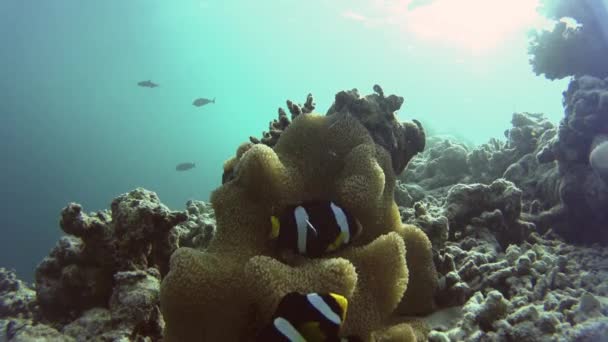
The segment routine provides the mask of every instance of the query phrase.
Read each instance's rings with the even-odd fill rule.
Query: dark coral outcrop
[[[591,243],[595,242],[608,243],[608,230],[605,225],[608,220],[608,185],[602,178],[601,173],[594,171],[590,162],[590,157],[594,149],[604,141],[608,135],[608,79],[604,80],[589,76],[584,76],[573,79],[564,95],[565,115],[560,124],[557,136],[537,155],[540,162],[557,162],[559,174],[558,190],[560,203],[534,217],[538,225],[544,229],[551,227],[570,241]]]
[[[529,51],[534,72],[538,75],[543,74],[549,79],[559,79],[570,76],[592,75],[602,78],[608,77],[608,65],[605,61],[608,54],[608,14],[605,1],[601,0],[582,0],[578,1],[564,0],[543,0],[540,9],[542,14],[551,19],[558,21],[552,30],[533,31]],[[574,25],[566,20],[560,20],[564,18],[577,21]]]
[[[327,112],[327,116],[342,113],[348,113],[357,118],[359,122],[367,128],[375,143],[386,149],[391,156],[393,171],[398,175],[403,171],[412,157],[425,149],[425,131],[417,120],[410,122],[399,122],[395,114],[401,107],[404,101],[403,97],[392,95],[385,97],[383,90],[376,84],[373,88],[376,93],[361,97],[356,88],[349,91],[342,91],[336,94],[334,103]]]

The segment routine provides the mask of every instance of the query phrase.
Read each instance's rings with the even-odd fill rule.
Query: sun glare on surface
[[[355,21],[360,22],[369,27],[396,26],[408,33],[413,34],[420,39],[442,43],[465,49],[474,54],[479,54],[490,51],[501,44],[507,44],[510,37],[518,36],[525,37],[525,32],[532,28],[545,27],[548,21],[536,12],[540,0],[358,0],[343,1],[348,10],[342,12],[342,17]]]
[[[538,0],[437,0],[428,5],[406,12],[405,18],[401,22],[406,28],[422,38],[439,40],[456,44],[461,47],[469,49],[474,53],[479,53],[497,46],[510,35],[540,25],[542,20],[536,11]]]

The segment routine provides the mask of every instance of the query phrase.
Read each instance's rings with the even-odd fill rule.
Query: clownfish
[[[283,297],[276,310],[271,323],[262,329],[257,336],[257,341],[278,342],[324,342],[343,341],[354,342],[362,340],[353,336],[340,338],[339,333],[342,325],[345,320],[348,303],[347,299],[343,296],[333,293],[321,294],[315,293],[303,294],[292,292]]]
[[[271,216],[271,226],[270,239],[276,239],[279,247],[291,249],[300,254],[312,257],[318,257],[325,253],[334,251],[343,246],[348,244],[360,234],[362,228],[359,221],[345,210],[331,201],[311,201],[287,207],[280,216]]]

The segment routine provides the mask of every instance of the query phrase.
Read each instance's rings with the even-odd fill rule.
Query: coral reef
[[[421,143],[406,148],[401,140],[391,154],[373,140],[373,135],[380,137],[387,127],[399,128],[416,139],[424,138],[422,131],[398,126],[392,112],[370,113],[365,123],[379,129],[373,132],[361,124],[362,109],[370,110],[370,104],[386,103],[377,95],[378,102],[355,100],[361,106],[352,108],[343,103],[341,94],[333,107],[341,111],[325,116],[313,115],[297,116],[280,136],[273,149],[263,144],[246,145],[238,150],[232,169],[235,175],[212,193],[211,199],[217,219],[216,234],[205,252],[181,247],[171,257],[170,271],[162,282],[161,307],[167,323],[166,340],[236,340],[249,338],[268,321],[281,298],[288,292],[337,292],[349,298],[349,309],[344,328],[344,335],[357,335],[367,340],[410,330],[416,325],[386,326],[389,317],[404,298],[399,311],[403,313],[421,313],[432,308],[435,277],[429,240],[417,228],[403,227],[393,197],[395,178],[392,165],[393,157],[400,163],[408,161],[403,158],[419,148]],[[363,226],[362,234],[352,245],[320,259],[311,259],[272,248],[268,240],[271,212],[289,205],[315,199],[332,199],[354,214]]]
[[[35,310],[36,303],[35,302],[36,296],[35,292],[26,284],[23,281],[19,280],[14,272],[0,267],[0,319],[8,317],[20,317],[31,318],[32,311]]]
[[[302,114],[308,114],[313,112],[316,106],[312,94],[308,94],[305,103],[301,105],[296,104],[289,100],[286,101],[287,107],[291,115],[291,121],[288,117],[284,109],[279,107],[278,112],[278,118],[269,123],[269,132],[263,132],[263,137],[260,139],[254,137],[250,137],[251,143],[255,144],[262,143],[270,147],[275,146],[282,133],[296,117]]]
[[[450,239],[455,240],[469,234],[479,227],[489,227],[493,232],[503,247],[507,246],[512,243],[518,243],[524,240],[534,228],[534,224],[520,220],[522,192],[512,183],[503,179],[498,179],[489,185],[479,184],[466,185],[462,184],[457,184],[450,189],[447,195],[445,207],[445,215],[449,221],[450,231]]]
[[[62,237],[57,245],[36,269],[36,287],[38,302],[46,317],[61,317],[70,320],[89,308],[107,305],[113,289],[114,283],[113,277],[118,272],[125,271],[146,270],[153,267],[159,269],[162,275],[167,271],[169,255],[177,248],[176,230],[171,229],[177,224],[186,220],[188,215],[184,212],[172,212],[162,204],[155,193],[141,189],[137,189],[115,199],[111,205],[111,211],[102,211],[89,215],[83,212],[80,205],[71,203],[62,211],[60,225],[67,236]]]
[[[343,113],[348,113],[356,117],[361,124],[367,128],[375,143],[383,147],[389,152],[395,174],[401,174],[412,157],[425,149],[425,133],[419,121],[400,123],[397,119],[395,112],[400,109],[404,101],[402,97],[394,95],[385,97],[383,90],[378,84],[373,87],[375,93],[361,98],[356,88],[349,91],[342,91],[336,94],[334,103],[327,112],[327,116]]]
[[[558,188],[560,201],[549,210],[532,217],[543,232],[550,227],[570,241],[577,242],[595,242],[608,243],[608,230],[605,223],[608,219],[608,213],[605,209],[608,205],[608,184],[602,180],[601,173],[593,170],[590,160],[590,156],[595,148],[603,142],[608,134],[608,81],[588,76],[572,79],[564,96],[565,116],[562,120],[556,138],[552,139],[538,155],[538,161],[548,163],[557,161],[559,174]]]
[[[547,30],[533,32],[529,51],[534,72],[538,75],[543,74],[549,79],[558,79],[570,76],[592,75],[603,78],[608,77],[608,66],[605,62],[605,57],[608,53],[608,14],[604,0],[582,0],[573,2],[568,0],[542,0],[541,13],[553,20],[559,20],[551,31]],[[562,18],[568,18],[577,22],[574,26],[570,23]]]
[[[496,139],[476,148],[445,137],[430,137],[427,142],[419,123],[397,123],[394,112],[404,101],[395,95],[386,97],[380,87],[374,87],[375,93],[361,98],[356,90],[339,93],[326,116],[315,114],[311,95],[303,107],[288,101],[291,121],[284,110],[261,141],[254,138],[238,147],[235,156],[224,164],[223,184],[212,194],[211,203],[188,201],[185,211],[170,211],[153,192],[138,188],[113,200],[110,210],[86,214],[78,204],[70,203],[61,213],[61,227],[66,234],[37,269],[35,290],[4,269],[0,269],[0,341],[82,341],[93,340],[114,341],[251,340],[268,321],[281,297],[288,292],[339,292],[350,300],[343,333],[374,341],[604,341],[608,333],[608,246],[576,246],[570,242],[604,242],[608,187],[604,179],[608,122],[608,81],[587,76],[574,78],[564,96],[566,115],[557,129],[538,113],[514,113],[504,141]],[[361,221],[363,233],[348,245],[319,258],[310,258],[277,248],[268,237],[271,215],[296,202],[333,199]],[[409,165],[396,180],[403,165]],[[414,157],[427,144],[427,150]]]
[[[467,147],[451,140],[431,137],[428,142],[428,148],[420,155],[413,159],[404,173],[400,178],[407,184],[415,184],[425,189],[435,189],[455,184],[463,181],[470,173],[467,157],[468,153]]]
[[[535,156],[557,135],[554,127],[541,113],[513,113],[511,122],[512,127],[505,131],[506,142],[493,138],[487,143],[477,147],[471,148],[450,138],[442,137],[429,137],[428,142],[429,148],[412,159],[404,173],[400,176],[395,197],[398,204],[407,207],[420,200],[431,201],[435,198],[444,197],[451,186],[458,183],[467,184],[479,183],[488,184],[501,177],[511,181],[523,191],[523,199],[530,200],[542,197],[548,203],[539,203],[545,210],[558,203],[557,184],[558,177],[553,164],[540,164]]]
[[[429,341],[503,341],[514,340],[537,341],[602,341],[608,334],[608,302],[604,299],[608,292],[608,276],[608,249],[596,247],[587,248],[572,246],[558,240],[550,234],[542,237],[535,233],[520,245],[512,245],[503,253],[494,236],[487,233],[467,238],[457,243],[449,242],[444,251],[442,266],[437,268],[441,275],[439,297],[445,300],[460,294],[459,302],[452,300],[451,305],[462,305],[462,300],[471,297],[458,310],[450,309],[433,315],[450,315],[452,320],[444,319],[433,322],[433,316],[427,318],[434,330],[429,334]]]
[[[164,321],[160,313],[159,298],[161,276],[168,266],[169,256],[178,246],[204,247],[212,237],[215,223],[213,212],[209,205],[199,201],[187,202],[187,213],[172,211],[162,204],[155,193],[139,188],[112,200],[111,210],[86,214],[78,204],[70,203],[62,212],[60,224],[65,233],[51,253],[38,266],[36,274],[36,293],[16,278],[13,273],[2,271],[0,281],[3,314],[0,318],[6,340],[17,341],[36,339],[69,341],[74,340],[158,340],[163,337]]]

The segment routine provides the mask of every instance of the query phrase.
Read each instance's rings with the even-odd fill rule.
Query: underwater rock
[[[111,211],[102,211],[92,214],[85,214],[80,205],[72,203],[63,209],[60,225],[68,235],[61,238],[56,246],[51,252],[36,268],[36,285],[37,299],[45,319],[66,323],[76,318],[82,312],[93,307],[107,307],[115,285],[115,277],[118,272],[144,270],[155,267],[162,271],[168,268],[169,257],[179,244],[179,231],[173,229],[177,224],[186,220],[187,216],[186,212],[172,212],[162,204],[155,193],[139,188],[112,200]]]
[[[476,291],[489,294],[494,291],[496,298],[485,312],[490,315],[479,315],[485,311],[479,309],[483,297],[479,292],[469,298],[458,318],[451,321],[449,327],[437,325],[429,335],[429,340],[477,340],[484,339],[551,341],[563,339],[601,341],[608,325],[608,301],[603,298],[608,294],[608,285],[605,280],[608,276],[608,249],[597,246],[592,248],[572,246],[555,239],[555,234],[542,237],[533,232],[524,244],[509,246],[503,254],[492,235],[479,235],[475,239],[466,239],[458,242],[448,242],[442,253],[443,267],[438,266],[438,272],[441,274],[438,298],[447,298],[446,296],[453,287],[441,285],[445,283],[466,282],[470,295]]]
[[[69,336],[63,334],[51,326],[35,322],[29,319],[0,319],[0,341],[15,342],[47,341],[52,341],[71,342],[76,340]]]
[[[468,182],[464,179],[470,174],[467,158],[468,151],[466,146],[447,139],[433,138],[429,138],[427,143],[428,147],[425,151],[413,158],[403,174],[399,177],[402,182],[408,184],[415,184],[425,189],[430,190],[453,185],[462,182]]]
[[[448,192],[445,205],[445,215],[449,220],[451,240],[464,237],[477,227],[487,227],[495,233],[499,242],[505,247],[509,244],[523,241],[534,228],[533,224],[520,220],[522,192],[512,183],[503,179],[498,179],[489,185],[477,184],[466,185],[462,184],[455,185]]]
[[[398,180],[395,189],[395,201],[400,207],[404,207],[408,208],[413,207],[414,203],[425,200],[428,200],[428,191],[416,184],[411,183],[407,183]]]
[[[549,209],[531,218],[544,231],[550,227],[569,241],[587,243],[597,243],[608,244],[608,231],[605,224],[608,220],[608,213],[605,209],[608,205],[608,184],[602,180],[601,173],[593,170],[590,158],[592,153],[608,133],[608,81],[589,76],[581,76],[572,80],[564,94],[565,116],[561,121],[557,136],[543,152],[541,161],[557,160],[559,173],[557,185],[560,201]]]
[[[544,74],[547,79],[559,79],[570,76],[592,75],[600,78],[608,77],[608,65],[605,61],[608,54],[608,40],[606,40],[606,24],[608,16],[604,0],[583,0],[574,2],[567,0],[543,0],[541,3],[540,12],[556,23],[552,29],[533,32],[529,46],[528,51],[531,56],[530,62],[536,75]],[[568,18],[577,24],[573,24],[562,18]]]
[[[0,319],[9,317],[32,318],[36,303],[36,293],[26,284],[22,281],[18,279],[14,271],[8,270],[4,268],[0,268]]]
[[[207,247],[215,232],[215,216],[211,204],[202,201],[190,200],[186,204],[188,215],[187,221],[176,225],[174,228],[178,233],[176,234],[179,238],[179,246],[190,247],[198,249],[203,249]]]
[[[160,288],[161,274],[156,267],[168,263],[170,252],[179,246],[205,248],[214,233],[215,222],[213,210],[209,204],[201,201],[188,201],[187,213],[171,211],[161,203],[155,193],[139,188],[115,199],[112,203],[112,210],[86,214],[79,205],[72,203],[62,210],[61,228],[69,235],[63,236],[48,256],[38,266],[36,274],[36,292],[30,289],[11,272],[0,268],[0,326],[2,333],[0,340],[15,341],[30,341],[34,339],[64,341],[84,341],[97,339],[117,341],[121,340],[154,341],[161,339],[164,331],[164,321],[160,311]],[[154,266],[142,269],[145,265]]]
[[[403,223],[420,227],[428,237],[432,244],[434,251],[442,248],[448,239],[449,233],[449,221],[445,215],[443,208],[435,205],[433,205],[428,202],[419,201],[414,204],[412,208],[400,208],[401,215]]]
[[[472,148],[451,139],[440,136],[429,138],[426,150],[413,158],[399,179],[395,197],[398,204],[405,207],[410,207],[417,201],[428,201],[434,198],[444,198],[447,192],[453,185],[478,183],[489,184],[499,178],[504,178],[513,182],[522,192],[523,208],[527,213],[531,208],[531,202],[536,201],[535,206],[541,210],[546,210],[559,203],[559,177],[554,163],[541,164],[536,157],[542,149],[546,150],[556,135],[556,131],[552,124],[540,113],[514,113],[511,121],[512,127],[505,131],[506,142],[492,138],[488,143]]]
[[[411,159],[418,153],[423,151],[425,146],[425,133],[420,123],[416,119],[411,122],[398,122],[395,112],[400,109],[404,101],[402,97],[394,95],[386,97],[380,86],[374,85],[375,94],[371,94],[361,98],[356,88],[349,91],[342,91],[336,94],[334,102],[327,112],[328,116],[340,113],[348,113],[356,118],[361,124],[367,128],[375,143],[386,149],[391,157],[393,170],[397,175],[401,174]]]
[[[505,131],[506,142],[494,139],[472,150],[468,156],[468,162],[472,175],[471,181],[482,183],[489,183],[498,178],[505,178],[512,181],[523,190],[527,198],[533,197],[538,191],[538,178],[543,176],[552,166],[539,167],[535,156],[555,135],[554,125],[548,121],[541,113],[519,112],[512,115],[511,128]]]
[[[61,332],[79,341],[97,339],[112,341],[123,340],[135,340],[146,339],[155,341],[161,339],[164,326],[164,322],[160,313],[159,305],[160,275],[156,269],[152,268],[146,271],[138,271],[120,272],[114,275],[115,284],[108,308],[98,307],[85,311],[79,318],[66,325]]]

